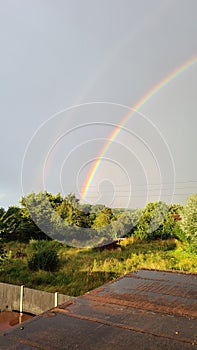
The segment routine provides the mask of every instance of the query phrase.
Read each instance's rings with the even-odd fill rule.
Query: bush
[[[49,244],[44,245],[44,243],[37,251],[33,253],[31,257],[28,261],[28,266],[30,270],[35,271],[41,269],[41,270],[50,271],[56,271],[59,266],[59,260],[56,248]]]

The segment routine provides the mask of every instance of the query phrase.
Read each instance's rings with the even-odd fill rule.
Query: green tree
[[[64,199],[60,205],[56,207],[56,211],[59,216],[63,219],[65,220],[66,219],[71,215],[72,207],[69,202],[65,199]]]
[[[185,234],[186,237],[189,242],[195,244],[197,247],[197,194],[193,194],[195,195],[190,196],[186,203],[186,204],[183,209],[181,224],[182,229]]]
[[[57,207],[56,211],[59,216],[66,221],[67,224],[79,227],[83,227],[87,228],[91,226],[91,222],[89,216],[89,214],[82,210],[80,210],[80,206],[76,203],[78,205],[72,205],[70,201],[67,197],[62,201],[62,203]],[[72,204],[73,202],[73,197],[72,199]]]
[[[84,212],[78,209],[72,207],[72,209],[70,211],[69,215],[67,219],[67,221],[69,224],[74,226],[87,228],[90,227],[88,217],[88,215]]]
[[[5,213],[6,213],[4,208],[0,208],[0,239],[3,237],[5,229],[5,225],[6,226],[4,221],[5,219]]]
[[[60,194],[61,193],[57,193],[57,195],[54,195],[45,191],[46,192],[44,192],[52,207],[55,208],[61,204],[63,200],[63,199]]]
[[[169,208],[167,204],[163,202],[152,202],[147,204],[145,208],[141,214],[138,220],[136,227],[134,231],[135,236],[141,239],[156,239],[160,238],[163,239],[167,238],[172,237],[171,231],[168,229],[167,231],[167,227],[166,225],[166,230],[164,229],[165,225],[165,221],[169,211]],[[172,219],[172,223],[174,222]]]
[[[5,254],[3,246],[2,240],[0,240],[0,263],[4,260]]]
[[[5,212],[5,210],[2,206],[0,209],[0,220],[2,218]]]
[[[109,225],[113,219],[114,217],[112,210],[109,208],[105,207],[97,214],[93,224],[93,227],[96,228]]]
[[[74,193],[69,193],[65,198],[65,199],[71,206],[75,208],[79,208],[79,200],[75,195]]]
[[[33,192],[29,194],[22,198],[21,203],[22,204],[27,215],[39,230],[40,237],[37,239],[46,239],[48,235],[49,237],[53,236],[53,231],[56,230],[56,220],[58,219],[58,215],[56,219],[54,214],[56,213],[54,208],[53,207],[49,198],[49,194],[46,192],[40,192],[37,194]],[[37,238],[35,237],[31,237],[35,239]]]
[[[8,208],[7,212],[5,212],[2,216],[0,220],[0,227],[1,237],[6,240],[10,241],[13,240],[17,240],[23,242],[27,242],[31,239],[41,239],[45,238],[45,235],[41,231],[35,224],[31,218],[28,212],[25,208],[21,208],[16,206],[13,206]]]

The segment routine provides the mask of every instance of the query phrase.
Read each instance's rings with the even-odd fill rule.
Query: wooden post
[[[54,294],[55,298],[54,303],[54,307],[57,307],[58,305],[58,292],[55,292],[55,296]]]
[[[20,304],[19,309],[21,315],[23,311],[23,301],[24,289],[24,285],[21,285],[20,290]]]

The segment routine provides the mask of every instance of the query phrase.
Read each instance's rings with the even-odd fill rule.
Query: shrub
[[[53,245],[48,244],[44,245],[44,243],[37,251],[33,253],[31,257],[28,261],[28,266],[30,270],[35,271],[41,269],[41,270],[50,271],[56,271],[59,266],[59,260],[56,247],[51,246]]]

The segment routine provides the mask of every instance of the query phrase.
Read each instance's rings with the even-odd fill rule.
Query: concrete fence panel
[[[3,283],[0,283],[0,308],[2,311],[7,310],[16,310],[22,312],[30,313],[38,315],[48,310],[64,303],[70,300],[73,300],[73,297],[57,293],[51,293],[43,291],[27,288],[23,286],[20,286]]]
[[[4,283],[0,283],[0,308],[2,311],[7,310],[19,310],[20,306],[20,286],[9,284]]]
[[[66,296],[68,295],[58,294],[58,305],[64,304],[65,303],[69,301],[71,301],[75,298],[74,297]]]
[[[23,308],[23,312],[30,312],[31,309],[31,313],[37,315],[53,307],[54,307],[54,293],[51,293],[32,289],[28,288],[24,288]]]

